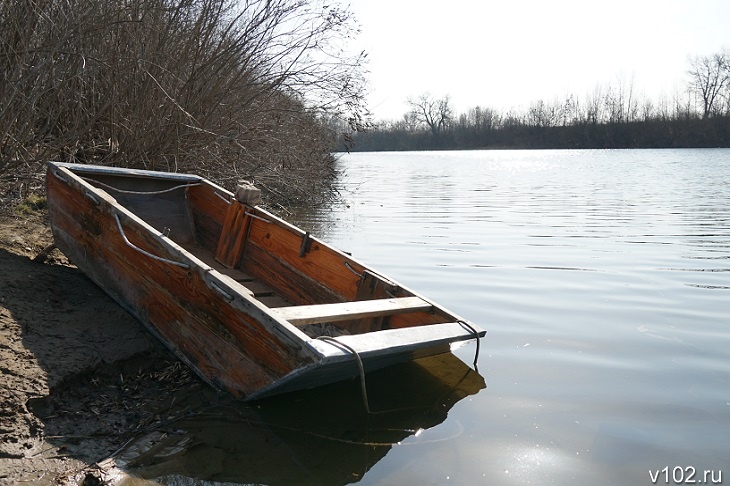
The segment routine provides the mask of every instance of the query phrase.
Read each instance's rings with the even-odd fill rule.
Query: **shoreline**
[[[56,485],[61,484],[106,484],[102,471],[94,466],[136,435],[180,414],[181,408],[173,405],[180,394],[206,395],[206,387],[138,322],[76,268],[57,249],[51,252],[44,264],[32,259],[53,241],[46,210],[35,210],[21,217],[15,214],[13,207],[0,210],[0,311],[0,471],[0,484]]]

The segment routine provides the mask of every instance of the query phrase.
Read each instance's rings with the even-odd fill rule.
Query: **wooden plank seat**
[[[432,305],[418,297],[392,298],[368,300],[329,304],[308,305],[281,307],[270,310],[273,314],[298,326],[321,323],[342,321],[370,317],[377,317],[403,313],[432,310]]]

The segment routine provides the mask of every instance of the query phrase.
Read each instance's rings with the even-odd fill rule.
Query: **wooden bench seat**
[[[376,317],[392,315],[402,313],[432,310],[432,305],[418,297],[402,297],[327,304],[281,307],[270,310],[273,314],[298,326],[321,323],[342,321],[370,317]]]

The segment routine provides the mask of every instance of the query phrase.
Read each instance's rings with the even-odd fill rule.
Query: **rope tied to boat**
[[[116,220],[117,226],[125,244],[126,244],[133,249],[153,259],[166,263],[188,269],[190,268],[190,264],[182,262],[179,262],[161,257],[153,254],[137,246],[130,242],[125,233],[121,224],[118,214],[116,212],[112,214]]]
[[[368,415],[384,414],[412,409],[414,407],[401,407],[377,411],[372,411],[369,402],[364,365],[358,352],[350,346],[330,336],[319,336],[314,339],[330,343],[337,347],[345,350],[352,354],[355,358],[358,366],[361,386],[361,394],[365,410]],[[475,371],[478,373],[476,362],[477,362],[479,354],[478,332],[469,324],[463,321],[458,321],[473,332],[477,339],[477,351],[474,362]],[[467,372],[452,389],[452,391],[472,372],[467,367]]]
[[[214,195],[216,196],[225,202],[226,204],[231,205],[233,204],[230,197],[229,196],[225,196],[221,194],[217,191],[214,191]]]
[[[351,266],[349,262],[345,261],[343,262],[347,269],[355,275],[359,277],[359,278],[363,278],[363,274],[359,272],[358,272]]]
[[[360,378],[363,402],[365,409],[368,414],[372,414],[369,404],[365,375],[364,365],[358,352],[350,346],[330,336],[319,336],[315,339],[330,343],[346,350],[352,354],[355,358],[358,366]]]
[[[254,214],[252,211],[246,210],[244,214],[251,218],[256,219],[268,224],[271,224],[271,220],[265,218]]]
[[[124,190],[108,184],[102,182],[92,178],[85,178],[84,176],[83,180],[99,185],[118,193],[134,195],[157,195],[162,194],[173,191],[178,189],[192,187],[197,186],[202,184],[202,182],[198,182],[194,183],[177,185],[166,189],[154,191],[140,191]]]
[[[478,373],[478,362],[480,351],[480,339],[478,331],[470,324],[462,320],[456,321],[461,325],[465,327],[470,331],[471,331],[474,336],[476,343],[476,349],[474,358],[473,362],[474,370]]]

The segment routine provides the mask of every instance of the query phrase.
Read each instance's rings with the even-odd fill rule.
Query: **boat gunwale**
[[[52,167],[61,168],[65,168],[73,172],[84,172],[93,174],[110,175],[130,176],[135,177],[157,179],[166,179],[182,181],[207,181],[203,177],[193,174],[159,171],[144,169],[137,169],[108,166],[91,165],[57,161],[49,161],[47,164]]]

